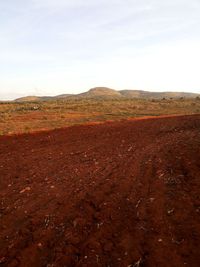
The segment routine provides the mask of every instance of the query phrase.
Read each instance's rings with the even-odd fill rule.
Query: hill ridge
[[[55,96],[27,96],[15,99],[14,101],[19,102],[41,101],[56,100],[60,99],[89,98],[98,98],[102,99],[113,98],[136,98],[149,99],[176,98],[191,98],[200,97],[200,94],[195,93],[183,92],[172,92],[168,91],[158,92],[154,92],[142,90],[125,89],[121,90],[116,90],[111,88],[105,87],[101,86],[103,87],[96,87],[92,88],[85,92],[77,94],[63,94]]]

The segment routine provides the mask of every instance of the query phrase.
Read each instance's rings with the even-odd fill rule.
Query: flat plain
[[[200,114],[200,97],[188,99],[183,98],[175,99],[132,99],[128,98],[108,99],[71,99],[61,100],[63,99],[56,100],[28,102],[14,102],[0,103],[0,135],[29,132],[53,129],[77,124],[96,123],[107,121],[111,121],[148,116],[171,115],[175,115]]]

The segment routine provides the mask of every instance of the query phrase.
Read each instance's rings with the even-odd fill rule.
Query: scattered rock
[[[168,210],[167,213],[169,215],[173,214],[174,213],[174,209],[170,209],[172,210]]]
[[[5,257],[1,257],[3,258],[0,258],[0,264],[2,264],[6,262],[6,258]]]
[[[140,203],[141,203],[141,199],[140,198],[135,206],[137,208],[138,208]]]
[[[29,187],[28,187],[24,188],[24,189],[20,191],[20,194],[31,190],[31,188]]]
[[[140,267],[142,263],[142,259],[141,258],[136,262],[127,266],[128,267]]]

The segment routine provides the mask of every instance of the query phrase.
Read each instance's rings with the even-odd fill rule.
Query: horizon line
[[[136,91],[154,93],[158,93],[156,94],[163,93],[178,93],[189,94],[200,95],[200,93],[196,92],[188,91],[184,90],[182,91],[170,90],[158,91],[154,91],[150,89],[115,89],[110,87],[104,86],[95,86],[97,87],[93,87],[85,91],[82,91],[78,93],[71,93],[65,92],[58,94],[37,94],[31,94],[27,95],[23,94],[19,94],[19,96],[15,98],[16,97],[4,99],[0,98],[0,101],[14,101],[21,98],[30,97],[55,97],[63,95],[69,95],[74,96],[89,92],[90,90],[95,89],[110,89],[118,92],[127,90],[128,91]]]

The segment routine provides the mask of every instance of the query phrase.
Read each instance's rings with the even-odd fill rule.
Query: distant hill
[[[122,97],[122,96],[119,91],[116,91],[116,90],[105,87],[95,87],[84,93],[79,94],[75,97],[90,98],[111,98]]]
[[[138,90],[122,90],[118,92],[122,93],[120,94],[123,96],[127,98],[141,98],[154,99],[171,98],[182,98],[180,97],[187,98],[194,98],[200,95],[198,94],[193,93],[177,92],[153,92]]]
[[[28,96],[24,97],[18,98],[14,101],[19,102],[28,102],[43,101],[47,101],[52,99],[55,97],[46,96],[42,97],[36,96]]]
[[[69,99],[89,98],[102,99],[106,99],[127,98],[148,99],[161,99],[166,98],[164,99],[177,98],[191,98],[200,97],[200,94],[181,92],[154,92],[139,90],[122,90],[118,91],[110,88],[104,87],[95,87],[86,92],[79,94],[64,94],[52,97],[50,96],[38,97],[40,96],[32,96],[22,97],[15,100],[13,101],[20,102],[25,102],[46,101],[60,99],[64,99],[62,100]]]
[[[36,96],[32,96],[22,97],[15,100],[13,101],[20,102],[29,102],[42,101],[46,101],[60,99],[66,98],[70,96],[74,96],[71,94],[61,94],[63,95],[53,96],[41,96],[43,97]]]
[[[52,98],[56,99],[60,99],[64,98],[71,97],[74,95],[72,94],[61,94],[63,95],[59,95]]]

